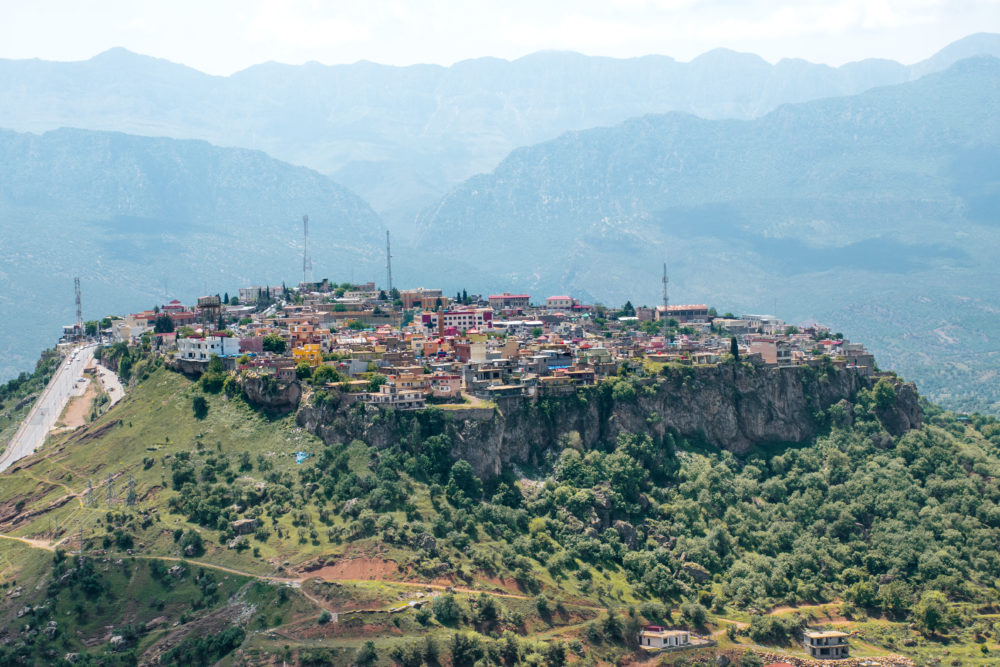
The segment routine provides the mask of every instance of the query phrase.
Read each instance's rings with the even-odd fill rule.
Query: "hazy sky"
[[[836,65],[868,57],[883,57],[911,63],[927,57],[948,43],[974,32],[1000,32],[1000,0],[507,0],[500,2],[469,0],[169,0],[0,0],[0,57],[80,61],[115,46],[179,62],[213,74],[228,74],[261,61],[347,63],[364,59],[391,64],[433,63],[448,64],[471,57],[496,56],[510,59],[543,49],[573,50],[588,54],[624,57],[658,53],[686,61],[716,46],[757,53],[771,61],[793,56]]]

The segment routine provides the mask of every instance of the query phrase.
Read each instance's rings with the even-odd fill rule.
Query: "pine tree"
[[[734,361],[739,361],[739,349],[736,337],[734,335],[731,339],[730,351],[733,357]]]

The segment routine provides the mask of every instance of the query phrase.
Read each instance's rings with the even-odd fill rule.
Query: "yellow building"
[[[323,362],[323,357],[320,344],[306,344],[292,349],[293,358],[297,364],[303,361],[308,363],[312,366],[317,366]]]

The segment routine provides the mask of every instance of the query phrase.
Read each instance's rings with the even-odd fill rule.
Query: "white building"
[[[639,641],[641,647],[648,650],[670,648],[686,647],[691,645],[690,632],[686,630],[672,630],[659,626],[647,626],[640,632]]]
[[[468,308],[449,310],[440,313],[431,311],[421,313],[421,322],[428,329],[435,331],[439,328],[438,319],[439,315],[443,317],[444,328],[453,327],[461,331],[475,328],[480,330],[493,328],[493,310],[488,308]]]
[[[388,378],[386,382],[379,387],[379,392],[364,394],[364,402],[375,405],[403,409],[420,409],[426,407],[425,395],[423,388],[417,386],[416,382],[408,378],[399,379],[395,378]]]
[[[848,634],[838,631],[805,631],[804,636],[804,647],[811,657],[825,659],[843,659],[849,657],[849,647],[847,643]]]
[[[546,297],[546,308],[552,310],[571,310],[576,303],[576,302],[572,297],[565,295],[558,295],[554,296]]]
[[[200,361],[208,361],[213,354],[220,357],[229,356],[236,356],[240,354],[239,348],[240,342],[238,338],[225,336],[208,336],[204,337],[192,337],[177,339],[178,358]]]

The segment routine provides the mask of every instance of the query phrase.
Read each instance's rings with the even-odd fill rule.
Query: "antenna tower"
[[[303,229],[304,237],[303,260],[303,277],[302,281],[305,283],[310,283],[313,281],[312,262],[309,252],[308,235],[308,225],[309,219],[308,215],[303,215]]]
[[[81,295],[81,286],[79,277],[75,277],[74,280],[75,302],[76,308],[76,328],[79,334],[82,335],[84,331],[84,326],[82,314]]]
[[[666,345],[667,337],[667,332],[669,324],[668,293],[668,279],[666,263],[663,263],[663,275],[662,279],[663,289],[662,297],[663,303],[663,325],[664,345]]]
[[[392,278],[391,263],[390,234],[388,230],[386,232],[386,265],[387,275],[388,291],[392,292]]]

